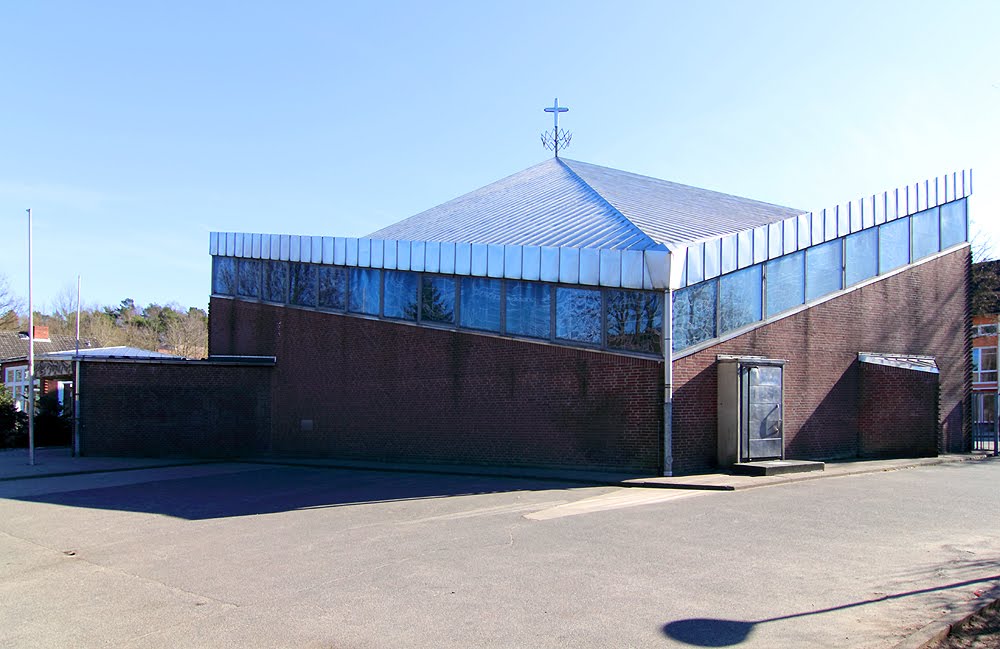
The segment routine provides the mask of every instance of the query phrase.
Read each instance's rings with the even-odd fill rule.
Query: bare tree
[[[0,274],[0,330],[8,330],[17,329],[19,324],[19,318],[18,314],[23,308],[23,303],[12,291],[6,277]]]

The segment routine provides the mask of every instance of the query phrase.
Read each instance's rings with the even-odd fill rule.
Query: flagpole
[[[35,466],[34,428],[35,410],[35,396],[34,331],[32,281],[32,209],[28,207],[28,299],[29,321],[28,333],[29,337],[28,364],[29,362],[28,393],[27,397],[28,405],[29,465]]]

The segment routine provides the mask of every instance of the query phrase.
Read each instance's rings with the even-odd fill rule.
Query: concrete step
[[[734,464],[730,470],[735,474],[755,476],[769,476],[825,470],[825,463],[817,461],[793,460],[766,460]]]

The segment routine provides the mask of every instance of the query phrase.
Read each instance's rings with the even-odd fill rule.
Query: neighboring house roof
[[[663,249],[664,245],[685,243],[709,237],[723,235],[800,215],[806,211],[789,208],[563,158],[554,158],[370,234],[371,238],[516,245],[638,250]]]
[[[126,346],[114,346],[110,347],[81,349],[78,356],[93,358],[143,358],[148,359],[165,358],[176,359],[181,357],[177,355]],[[60,352],[54,352],[44,355],[45,357],[72,358],[75,354],[73,349]]]
[[[6,331],[0,333],[0,362],[27,358],[29,350],[29,339],[27,334],[22,332]],[[75,350],[76,346],[75,336],[53,334],[47,339],[36,339],[34,345],[35,354],[38,355],[52,352],[69,351]],[[81,339],[80,344],[81,348],[93,346],[93,341]]]

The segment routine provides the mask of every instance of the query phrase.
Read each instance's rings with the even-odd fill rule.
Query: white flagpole
[[[35,400],[34,386],[35,378],[34,353],[34,330],[32,290],[32,209],[28,207],[28,295],[29,325],[28,329],[29,339],[29,346],[28,359],[29,363],[28,392],[27,398],[28,402],[29,465],[35,466],[34,432]]]

